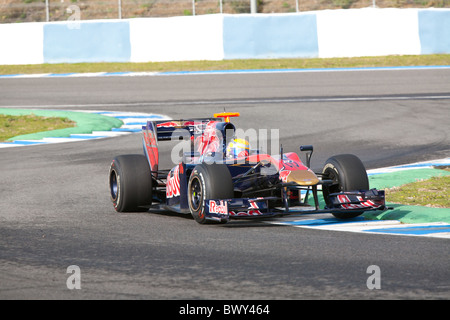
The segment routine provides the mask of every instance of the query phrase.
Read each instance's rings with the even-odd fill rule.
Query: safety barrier
[[[366,9],[330,10],[282,14],[253,14],[226,15],[219,14],[196,16],[161,18],[140,18],[121,20],[101,20],[40,23],[0,24],[0,64],[23,64],[93,62],[130,62],[272,58],[342,57],[417,54],[450,53],[450,9]]]

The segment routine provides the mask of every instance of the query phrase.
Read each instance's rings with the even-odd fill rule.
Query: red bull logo
[[[209,211],[210,213],[223,214],[228,214],[228,209],[227,202],[222,200],[219,201],[219,204],[217,204],[217,202],[213,200],[210,200],[209,203]]]
[[[166,197],[169,198],[180,196],[180,183],[179,170],[179,166],[176,166],[173,171],[172,171],[168,174],[166,186]]]
[[[279,177],[282,182],[287,183],[287,181],[288,177],[291,172],[290,170],[287,170],[283,168],[279,171]]]

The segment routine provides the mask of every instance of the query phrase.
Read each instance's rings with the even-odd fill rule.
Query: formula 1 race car
[[[370,210],[385,210],[385,196],[382,190],[370,189],[366,170],[361,160],[354,155],[348,154],[337,155],[329,158],[324,165],[322,172],[313,172],[310,168],[310,162],[313,151],[313,146],[300,146],[300,151],[306,155],[306,165],[295,152],[284,152],[281,146],[279,154],[273,155],[250,149],[249,141],[235,137],[236,128],[230,121],[231,117],[239,116],[239,113],[225,112],[214,114],[214,118],[179,120],[150,121],[142,128],[144,155],[118,155],[111,163],[109,174],[109,183],[111,199],[116,211],[121,212],[147,211],[152,208],[190,214],[199,223],[215,222],[222,223],[227,222],[231,219],[276,217],[300,213],[330,213],[340,219],[352,218]],[[179,163],[171,169],[160,171],[158,143],[164,141],[180,141],[190,146],[181,154]],[[319,193],[323,194],[323,201],[319,201]]]

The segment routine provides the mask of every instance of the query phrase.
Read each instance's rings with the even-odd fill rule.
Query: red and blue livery
[[[272,155],[251,149],[248,142],[235,136],[236,129],[229,118],[239,116],[239,113],[224,112],[216,114],[211,118],[180,120],[149,121],[142,129],[143,137],[143,154],[122,155],[115,157],[110,166],[109,181],[111,200],[116,211],[121,212],[147,211],[152,209],[167,210],[190,215],[200,224],[209,222],[224,223],[232,219],[269,218],[301,213],[329,213],[340,219],[352,218],[370,210],[386,210],[384,190],[370,189],[366,170],[360,159],[354,155],[346,154],[332,156],[326,162],[321,172],[313,172],[310,167],[310,162],[313,151],[313,146],[300,146],[300,151],[306,155],[306,164],[302,162],[297,153],[280,150],[279,154]],[[183,141],[184,146],[189,146],[175,166],[170,169],[160,169],[158,144],[164,141]]]

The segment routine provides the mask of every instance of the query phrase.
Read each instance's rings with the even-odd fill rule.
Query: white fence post
[[[258,13],[257,12],[257,0],[250,0],[251,13],[254,14]]]
[[[49,0],[45,0],[45,5],[46,17],[46,21],[49,22]]]

